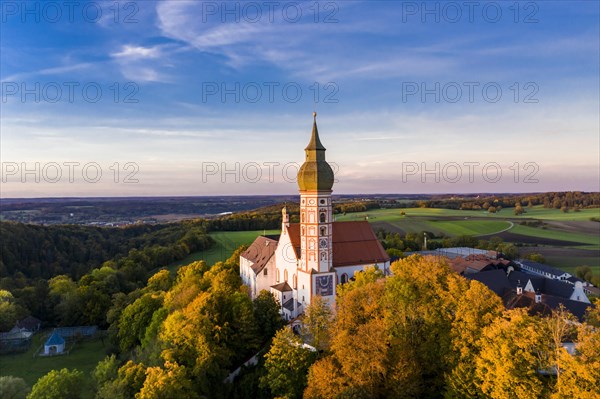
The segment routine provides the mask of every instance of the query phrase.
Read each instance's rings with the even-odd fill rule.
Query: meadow
[[[38,379],[52,370],[65,368],[72,369],[77,369],[84,373],[84,383],[82,389],[82,397],[93,397],[93,390],[91,374],[100,360],[104,359],[108,346],[100,339],[77,342],[67,355],[48,357],[33,356],[40,347],[48,336],[49,331],[45,333],[38,333],[33,337],[31,346],[27,352],[6,355],[2,355],[1,360],[0,375],[6,376],[7,375],[16,376],[24,379],[31,388]]]
[[[259,235],[266,234],[279,234],[280,230],[258,230],[254,231],[236,231],[214,232],[209,234],[216,242],[213,247],[205,251],[201,251],[192,253],[182,260],[169,265],[168,269],[172,272],[177,270],[180,266],[185,265],[198,260],[204,260],[207,264],[211,265],[218,262],[227,260],[236,249],[243,245],[250,245]]]

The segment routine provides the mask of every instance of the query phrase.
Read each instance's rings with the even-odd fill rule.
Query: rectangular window
[[[268,275],[268,270],[266,267],[264,270],[264,274],[265,276]]]

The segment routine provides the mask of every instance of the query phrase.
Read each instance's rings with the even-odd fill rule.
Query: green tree
[[[71,370],[64,368],[60,370],[53,370],[38,380],[27,397],[29,399],[78,399],[82,398],[81,394],[83,379],[83,373],[75,369]]]
[[[308,369],[314,361],[316,357],[316,353],[302,347],[302,341],[288,327],[284,327],[276,333],[271,347],[269,351],[265,356],[265,363],[266,375],[262,377],[260,385],[265,388],[269,388],[276,397],[292,399],[301,398],[306,385]]]
[[[275,334],[284,324],[283,320],[280,314],[280,305],[274,295],[266,290],[262,290],[253,302],[254,310],[254,314],[259,334],[265,340],[270,340]]]
[[[118,334],[121,351],[125,352],[140,344],[145,337],[146,329],[152,321],[153,314],[163,305],[163,295],[156,293],[146,293],[124,309],[119,319],[118,326],[119,327]]]
[[[314,347],[318,350],[322,350],[327,348],[329,344],[329,331],[332,318],[332,313],[330,305],[321,296],[316,296],[311,299],[310,305],[306,308],[303,321],[303,335],[305,336],[306,342]]]
[[[0,290],[0,331],[7,331],[14,327],[16,322],[21,319],[27,315],[27,310],[21,306],[16,303],[14,297],[9,291],[5,290]]]
[[[575,275],[579,278],[586,281],[591,281],[593,276],[593,272],[590,266],[584,265],[576,267],[575,271]]]
[[[15,377],[11,376],[0,376],[0,398],[5,399],[25,399],[30,390],[30,389],[22,378]]]
[[[114,354],[106,357],[98,363],[92,374],[93,381],[97,392],[104,391],[105,385],[111,383],[118,378],[119,362]]]

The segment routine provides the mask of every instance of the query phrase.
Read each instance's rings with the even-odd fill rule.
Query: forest
[[[366,398],[597,398],[600,390],[600,314],[597,306],[588,312],[585,323],[576,323],[571,315],[561,308],[545,319],[529,313],[527,309],[504,310],[501,300],[479,282],[468,280],[452,272],[443,259],[415,255],[392,264],[393,276],[385,277],[373,267],[339,288],[336,307],[331,309],[317,296],[303,316],[303,326],[297,334],[282,324],[276,300],[266,290],[252,302],[239,277],[236,252],[230,259],[210,267],[201,261],[182,267],[174,278],[165,269],[154,274],[143,288],[115,297],[109,313],[109,332],[114,351],[98,364],[93,372],[94,390],[96,398]],[[83,377],[80,371],[64,369],[51,371],[32,387],[28,398],[81,397],[78,388]],[[257,352],[259,358],[258,365],[243,368],[232,383],[223,383],[230,373]],[[576,343],[577,352],[571,355],[561,345],[566,342]],[[48,396],[51,391],[63,396]]]

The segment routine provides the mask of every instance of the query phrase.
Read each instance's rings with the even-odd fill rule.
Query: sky
[[[295,175],[304,156],[316,110],[320,136],[336,174],[334,193],[470,193],[485,192],[600,191],[600,1],[509,1],[297,1],[61,1],[1,1],[0,6],[0,152],[2,167],[2,197],[140,196],[294,194],[297,190]]]

